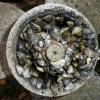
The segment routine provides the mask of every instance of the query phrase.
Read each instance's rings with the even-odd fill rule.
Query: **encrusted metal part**
[[[48,47],[46,51],[46,55],[50,61],[57,61],[63,58],[65,54],[65,50],[62,44],[58,42],[54,42],[53,44]]]
[[[82,14],[75,10],[71,8],[64,5],[56,4],[45,4],[47,5],[42,5],[35,8],[31,10],[25,14],[17,21],[12,29],[8,39],[7,46],[7,57],[8,63],[14,76],[19,82],[21,84],[27,89],[34,93],[45,96],[53,97],[60,96],[70,93],[74,91],[83,85],[87,79],[88,79],[92,76],[95,65],[97,61],[98,53],[98,48],[97,39],[94,30],[92,26],[89,22]],[[82,23],[77,22],[78,18],[81,19]],[[18,65],[22,67],[22,68],[17,69],[19,68],[15,66]]]

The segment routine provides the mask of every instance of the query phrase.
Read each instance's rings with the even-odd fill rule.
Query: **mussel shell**
[[[50,87],[53,94],[56,95],[57,95],[58,91],[58,87],[56,83],[51,83]]]
[[[30,78],[32,74],[31,74],[29,69],[27,68],[25,68],[25,71],[23,73],[23,77],[26,78]]]
[[[32,70],[32,75],[35,77],[39,77],[39,72],[35,71],[37,70]]]
[[[33,33],[27,36],[30,38],[28,38],[28,42],[33,44],[34,45],[38,44],[39,39],[40,41],[40,36],[39,36],[35,33]]]
[[[36,85],[35,84],[36,89],[41,90],[43,86],[43,80],[39,78],[37,78]]]
[[[42,72],[43,74],[44,70],[43,68],[39,66],[35,63],[37,71]]]
[[[74,15],[73,12],[67,12],[64,16],[65,20],[70,21],[71,21],[75,22],[75,18],[74,20],[75,17],[75,13]]]
[[[24,67],[29,67],[30,68],[32,64],[32,60],[31,62],[28,58],[28,60],[26,60],[26,65],[25,63]]]
[[[41,33],[42,38],[46,40],[50,39],[50,35],[47,33],[43,33],[42,35]]]
[[[42,30],[40,26],[33,22],[31,22],[32,29],[34,29],[34,31],[39,32],[43,31]]]
[[[71,65],[67,67],[67,73],[70,74],[74,72],[73,65],[72,67]]]
[[[62,81],[63,79],[63,75],[62,74],[58,76],[57,81],[58,82]]]
[[[88,57],[87,60],[87,64],[90,64],[92,61],[92,59]]]
[[[65,71],[63,74],[63,78],[72,78],[74,77],[70,74],[67,74]]]
[[[25,60],[18,60],[20,66],[24,66],[25,64]]]
[[[49,63],[57,68],[61,68],[60,67],[64,66],[65,62],[65,60],[63,59],[58,60],[60,61],[52,62],[52,61]]]
[[[93,74],[93,72],[89,71],[83,71],[82,70],[81,75],[82,80],[86,81],[86,79],[91,77]]]
[[[49,47],[51,44],[51,40],[45,40],[45,44],[44,45],[45,47]]]
[[[85,59],[85,55],[81,52],[82,53],[76,53],[75,56],[76,59]]]
[[[19,51],[18,50],[17,55],[18,59],[21,60],[25,59],[25,54]]]
[[[70,48],[75,52],[78,51],[78,44],[76,43],[72,43],[74,44],[71,44]]]
[[[34,32],[33,31],[30,27],[27,31],[28,35],[30,35]]]
[[[54,16],[50,14],[48,15],[47,15],[42,18],[43,20],[43,21],[47,22],[51,22],[54,18]]]
[[[47,24],[45,23],[42,27],[43,30],[48,31],[52,29],[52,25],[51,24]]]
[[[89,34],[87,35],[87,39],[92,39],[96,37],[96,34],[92,33],[94,34]]]
[[[83,45],[81,45],[80,48],[81,51],[83,52],[85,48],[85,46]]]
[[[63,28],[59,31],[59,34],[63,34],[66,30],[67,32],[69,28],[67,27]]]
[[[86,64],[86,59],[79,59],[78,63],[80,67],[81,66],[82,66]]]
[[[80,78],[80,74],[79,71],[75,71],[72,75],[74,76],[72,77]]]
[[[82,27],[74,27],[73,32],[72,30],[72,35],[81,36],[82,35],[81,30],[82,32]]]
[[[79,26],[82,25],[83,21],[83,19],[78,16],[75,21],[75,25]]]
[[[26,42],[25,44],[25,48],[28,49],[31,47],[29,43]]]
[[[91,30],[87,28],[83,28],[82,33],[85,34],[91,34],[93,32]]]
[[[25,50],[24,43],[25,45],[25,41],[21,39],[19,39],[18,44],[17,46],[18,50],[22,51]]]
[[[42,19],[40,18],[36,18],[34,22],[36,24],[41,26],[42,22]]]
[[[79,67],[82,69],[90,69],[94,66],[92,65],[94,64],[90,63],[82,66]]]
[[[31,78],[30,79],[30,83],[32,87],[36,87],[35,86],[37,82],[37,78],[33,78],[35,77]]]
[[[58,25],[62,25],[64,21],[64,17],[56,17],[55,20],[56,21]]]
[[[87,35],[83,34],[82,37],[82,39],[86,40],[87,39]]]
[[[46,62],[43,60],[36,60],[36,63],[40,66],[46,66]]]
[[[76,59],[79,59],[80,57],[80,53],[76,53],[75,56]]]
[[[39,53],[35,52],[37,53],[33,53],[33,59],[38,59],[38,57]]]
[[[41,53],[35,53],[37,54],[36,59],[38,60],[43,59],[43,57]],[[40,64],[40,63],[39,62],[39,64]]]
[[[68,21],[66,22],[69,28],[73,27],[74,26],[74,22],[72,21]]]
[[[56,73],[59,73],[60,74],[64,72],[64,69],[62,68],[56,68]]]
[[[75,86],[73,83],[69,82],[64,88],[64,90],[72,90],[76,87]]]
[[[69,46],[66,50],[66,54],[70,56],[73,54],[73,48],[72,50]]]
[[[24,40],[28,40],[28,34],[26,32],[22,32],[24,39]]]
[[[61,80],[58,84],[58,89],[59,91],[63,91],[64,85],[62,81]]]
[[[38,42],[39,47],[43,47],[44,43],[43,41],[39,41],[39,44]]]
[[[64,86],[66,86],[70,81],[68,79],[64,79],[63,82]]]
[[[41,90],[42,88],[42,86],[43,84],[39,82],[37,83],[36,84],[36,89]]]
[[[53,26],[52,31],[54,34],[55,32],[57,35],[60,30],[60,28],[56,26]]]
[[[22,33],[21,32],[19,37],[24,40],[25,39]]]
[[[41,52],[42,50],[42,48],[36,45],[33,46],[33,47],[36,51]]]
[[[65,57],[65,61],[68,67],[71,63],[71,59],[67,54]]]
[[[52,96],[52,91],[48,88],[47,90],[47,88],[43,90],[42,93],[46,95],[50,95],[51,94]]]
[[[65,46],[65,44],[67,48],[67,43],[68,43],[67,40],[61,40],[61,43]],[[65,48],[65,49],[66,49],[66,48]]]
[[[50,36],[53,40],[57,41],[61,41],[61,36],[60,38],[59,34],[57,34],[51,33]]]
[[[51,65],[50,68],[51,71],[55,71],[57,68],[56,67]]]
[[[18,74],[19,75],[23,75],[23,73],[25,70],[25,68],[19,65],[16,65],[16,70]]]
[[[28,28],[29,30],[30,24],[28,24],[24,27],[23,32],[27,32]]]
[[[76,62],[72,62],[72,64],[74,67],[78,67],[78,63]]]
[[[97,57],[97,54],[94,52],[89,48],[85,48],[84,53],[85,51],[85,54],[89,57]]]

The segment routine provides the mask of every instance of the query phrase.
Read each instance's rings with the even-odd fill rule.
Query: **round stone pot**
[[[56,97],[65,95],[70,93],[78,89],[79,88],[85,83],[87,79],[91,78],[91,77],[94,73],[94,69],[98,59],[97,57],[95,61],[93,68],[92,66],[91,74],[90,74],[86,76],[84,81],[78,82],[73,89],[59,92],[55,95],[52,93],[44,93],[44,94],[39,90],[36,89],[30,85],[29,80],[30,79],[25,79],[17,74],[16,69],[16,64],[18,64],[16,54],[17,48],[17,44],[20,33],[23,28],[28,22],[34,18],[35,18],[40,15],[41,15],[46,12],[50,11],[55,12],[62,12],[62,10],[64,10],[68,12],[75,12],[73,13],[77,16],[80,16],[85,24],[86,24],[89,29],[93,31],[94,34],[95,32],[91,24],[86,17],[76,10],[67,6],[60,4],[45,4],[34,8],[27,12],[21,17],[20,17],[11,30],[10,34],[9,35],[6,47],[7,51],[6,52],[8,64],[13,75],[22,86],[31,92],[36,94],[39,95],[50,97]],[[95,46],[97,50],[97,55],[98,53],[98,47],[97,36],[95,39]]]

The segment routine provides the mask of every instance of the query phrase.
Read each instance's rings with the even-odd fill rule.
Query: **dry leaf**
[[[0,82],[0,86],[2,86],[6,84],[6,80],[5,79],[1,79]]]
[[[18,98],[18,100],[22,100],[28,95],[24,92],[20,94]]]
[[[26,96],[24,100],[32,100],[32,97],[29,95],[27,95],[27,98]]]

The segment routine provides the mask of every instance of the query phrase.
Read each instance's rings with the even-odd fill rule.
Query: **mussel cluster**
[[[56,13],[57,14],[49,13],[34,18],[25,25],[20,33],[17,46],[17,53],[18,63],[16,66],[16,70],[18,74],[19,75],[24,78],[29,80],[31,86],[45,94],[50,93],[54,94],[55,95],[60,91],[65,91],[70,90],[75,88],[76,84],[77,84],[85,79],[83,78],[86,77],[90,75],[92,71],[97,56],[98,56],[96,52],[96,45],[95,47],[96,42],[95,37],[96,39],[96,34],[85,24],[81,17],[77,16],[72,12],[67,12],[66,10],[66,12],[62,14]]]

